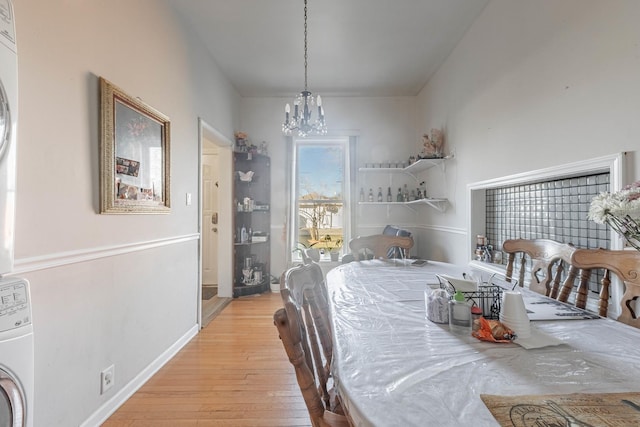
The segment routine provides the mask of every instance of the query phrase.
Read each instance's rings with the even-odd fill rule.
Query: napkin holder
[[[453,294],[455,291],[468,292],[478,291],[478,286],[477,282],[470,280],[464,279],[460,279],[449,275],[443,274],[438,274],[437,276],[441,284],[445,282],[453,288]]]

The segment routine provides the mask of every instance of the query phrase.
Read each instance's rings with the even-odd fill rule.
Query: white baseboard
[[[135,377],[80,425],[80,427],[98,427],[103,423],[142,386],[161,368],[179,352],[198,332],[199,328],[198,324],[196,324],[191,328],[181,337]]]

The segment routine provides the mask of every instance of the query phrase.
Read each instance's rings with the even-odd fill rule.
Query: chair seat
[[[329,412],[325,412],[322,418],[325,426],[332,427],[351,427],[351,424],[346,416]]]

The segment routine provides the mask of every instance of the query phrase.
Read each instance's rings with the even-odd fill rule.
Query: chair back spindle
[[[529,288],[534,291],[555,298],[560,293],[559,300],[566,302],[565,296],[566,286],[570,291],[578,271],[570,266],[571,255],[575,249],[574,245],[562,243],[547,239],[511,239],[503,242],[503,251],[509,254],[506,272],[508,282],[513,276],[516,255],[519,254],[518,284],[524,287],[527,258],[531,263],[531,268],[529,282]],[[566,264],[568,265],[567,276],[561,285],[561,276]],[[562,285],[563,289],[559,291]]]

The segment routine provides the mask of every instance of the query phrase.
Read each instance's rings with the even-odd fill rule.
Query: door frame
[[[203,166],[202,161],[204,140],[206,139],[215,143],[219,149],[219,193],[218,206],[219,210],[218,263],[218,297],[231,298],[233,290],[232,271],[233,248],[232,201],[233,171],[232,158],[234,142],[228,138],[201,118],[198,118],[198,129],[199,142],[198,151],[198,231],[199,235],[198,268],[197,316],[199,327],[202,328],[202,235],[203,225],[202,221],[203,195],[202,183],[203,175]]]

